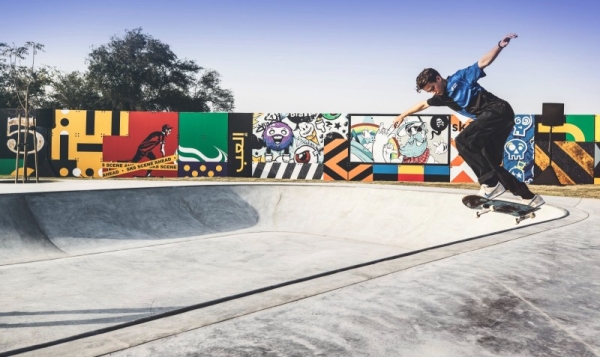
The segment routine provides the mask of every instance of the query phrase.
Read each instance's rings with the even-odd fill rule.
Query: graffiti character
[[[515,116],[514,122],[515,124],[513,128],[513,135],[519,137],[525,137],[528,129],[531,128],[534,122],[533,116],[529,115],[525,115],[523,116]]]
[[[524,160],[528,149],[527,143],[525,141],[518,139],[513,139],[508,141],[505,145],[505,152],[508,156],[508,160]]]
[[[319,151],[312,147],[307,145],[303,145],[295,150],[294,154],[294,158],[295,162],[304,164],[309,163],[318,163]]]
[[[396,137],[399,143],[401,137],[408,136],[408,139],[404,145],[400,146],[399,151],[401,158],[401,163],[434,163],[435,161],[431,155],[428,146],[428,142],[427,135],[428,131],[424,122],[419,117],[408,117],[399,127],[396,133]]]
[[[439,143],[437,142],[432,142],[433,146],[435,146],[436,147],[435,152],[435,154],[440,155],[441,155],[447,152],[448,150],[448,145],[446,142],[440,141]]]
[[[319,145],[319,141],[317,137],[317,132],[313,124],[309,122],[300,122],[297,127],[299,132],[300,136],[312,142],[316,145]]]
[[[144,139],[142,143],[138,146],[137,151],[131,162],[138,162],[144,157],[148,158],[148,160],[155,160],[156,157],[153,151],[157,146],[160,146],[160,151],[163,157],[165,156],[165,145],[166,137],[170,135],[172,130],[171,126],[167,124],[162,126],[162,131],[157,131],[153,132]],[[146,177],[152,176],[151,175],[152,170],[147,170]]]
[[[267,162],[273,161],[272,151],[283,151],[282,162],[290,162],[290,155],[289,150],[293,140],[293,133],[291,128],[286,124],[279,121],[275,121],[266,126],[263,132],[263,140],[266,146],[266,153],[265,157]]]

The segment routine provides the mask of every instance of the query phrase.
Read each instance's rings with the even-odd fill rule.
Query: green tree
[[[219,74],[215,71],[206,71],[192,60],[180,60],[168,45],[142,32],[142,28],[127,30],[123,39],[113,35],[110,42],[92,50],[88,58],[88,72],[86,78],[98,92],[103,109],[154,111],[191,111],[234,110],[234,100],[232,91],[220,88]]]
[[[88,78],[86,73],[82,73],[78,71],[74,71],[69,73],[64,73],[59,71],[55,71],[52,76],[52,88],[51,92],[48,96],[48,101],[55,107],[60,108],[84,110],[101,109],[111,109],[108,105],[104,103],[99,93]]]
[[[48,87],[51,83],[51,74],[49,69],[46,65],[39,68],[35,68],[35,56],[44,49],[44,45],[33,42],[26,42],[24,46],[10,45],[4,43],[0,43],[0,108],[19,108],[25,111],[31,108],[39,108],[44,107],[47,102],[46,92]],[[23,65],[23,61],[31,60],[31,64]]]
[[[207,105],[207,110],[201,110],[204,111],[213,111],[228,112],[234,110],[234,99],[233,94],[230,90],[222,89],[220,85],[221,82],[219,73],[214,70],[205,70],[194,84],[191,97]]]
[[[27,181],[28,177],[25,168],[29,168],[28,161],[29,153],[32,148],[34,152],[36,181],[39,181],[38,171],[37,142],[28,142],[29,134],[33,134],[35,139],[35,125],[31,118],[35,108],[39,108],[45,94],[45,88],[50,82],[49,72],[47,68],[35,69],[35,56],[39,51],[43,51],[44,45],[33,42],[26,42],[24,46],[10,45],[0,42],[0,58],[2,58],[2,74],[0,78],[2,82],[2,106],[6,108],[15,108],[19,110],[18,118],[17,137],[15,148],[17,154],[15,160],[15,184],[19,178],[18,168],[20,156],[23,155],[23,182]],[[24,61],[31,59],[31,66],[20,64]]]

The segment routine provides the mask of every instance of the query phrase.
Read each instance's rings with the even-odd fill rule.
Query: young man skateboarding
[[[490,65],[511,40],[517,38],[516,34],[511,33],[502,38],[498,44],[471,66],[460,70],[444,80],[436,70],[429,68],[424,69],[416,79],[417,92],[423,90],[434,95],[428,100],[418,103],[394,119],[394,124],[395,129],[404,121],[405,117],[424,110],[431,106],[446,106],[463,115],[474,120],[456,137],[455,142],[459,153],[475,173],[481,186],[478,195],[490,199],[499,196],[507,189],[514,194],[521,197],[523,203],[533,207],[541,206],[545,202],[540,196],[531,192],[525,183],[521,182],[501,166],[503,159],[504,145],[514,126],[514,113],[509,103],[497,97],[483,88],[477,81],[486,76],[483,69]]]

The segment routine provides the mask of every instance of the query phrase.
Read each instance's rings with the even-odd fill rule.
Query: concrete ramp
[[[30,211],[28,202],[24,195],[0,195],[0,265],[30,260],[39,260],[50,259],[67,255],[54,245],[37,223],[35,215]]]
[[[461,202],[461,194],[441,191],[424,191],[401,189],[390,186],[344,186],[312,185],[243,185],[160,187],[132,189],[28,193],[0,196],[2,202],[0,222],[1,242],[0,265],[149,246],[182,240],[197,239],[238,234],[274,232],[294,233],[393,246],[406,251],[416,250],[515,228],[511,216],[491,213],[479,219],[473,219],[473,211],[465,208]],[[542,208],[536,219],[523,222],[519,227],[565,216],[565,211],[548,205]]]
[[[2,253],[0,264],[6,264],[72,255],[109,251],[151,245],[179,238],[187,238],[232,231],[254,226],[258,220],[258,212],[230,189],[218,187],[193,189],[187,188],[166,187],[129,190],[98,190],[74,192],[33,193],[0,197],[7,203],[2,206],[1,236],[2,240]]]
[[[410,188],[397,186],[324,184],[274,184],[189,185],[174,183],[156,183],[157,187],[105,189],[123,182],[100,181],[95,188],[76,191],[78,184],[70,181],[56,186],[57,192],[24,192],[1,195],[0,230],[0,273],[4,290],[0,297],[0,353],[31,350],[41,355],[102,355],[122,348],[190,329],[190,322],[221,321],[339,288],[446,257],[542,232],[562,224],[563,220],[540,225],[535,224],[564,217],[568,212],[549,204],[543,207],[535,220],[527,220],[515,228],[513,217],[491,213],[478,219],[461,203],[462,191]],[[85,336],[101,337],[109,329],[121,330],[130,324],[136,332],[128,336],[98,343],[92,338],[94,346],[74,347],[68,352],[47,352],[44,347],[69,348],[65,339],[87,344]],[[146,319],[163,319],[172,312],[183,319],[190,307],[205,315],[166,327],[160,320],[154,332],[137,325]],[[211,306],[218,312],[212,313],[198,306]],[[16,189],[34,189],[30,186]],[[464,244],[450,245],[467,240]]]

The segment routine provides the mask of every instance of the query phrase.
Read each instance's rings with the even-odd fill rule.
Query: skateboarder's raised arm
[[[403,122],[405,117],[419,112],[424,110],[428,108],[429,106],[428,102],[427,101],[423,101],[416,104],[408,110],[404,112],[400,115],[395,118],[394,121],[393,126],[396,128]]]
[[[480,58],[478,62],[478,67],[483,69],[492,64],[503,48],[507,46],[512,38],[518,38],[517,34],[511,33],[503,37],[503,39],[499,41],[497,45]]]

